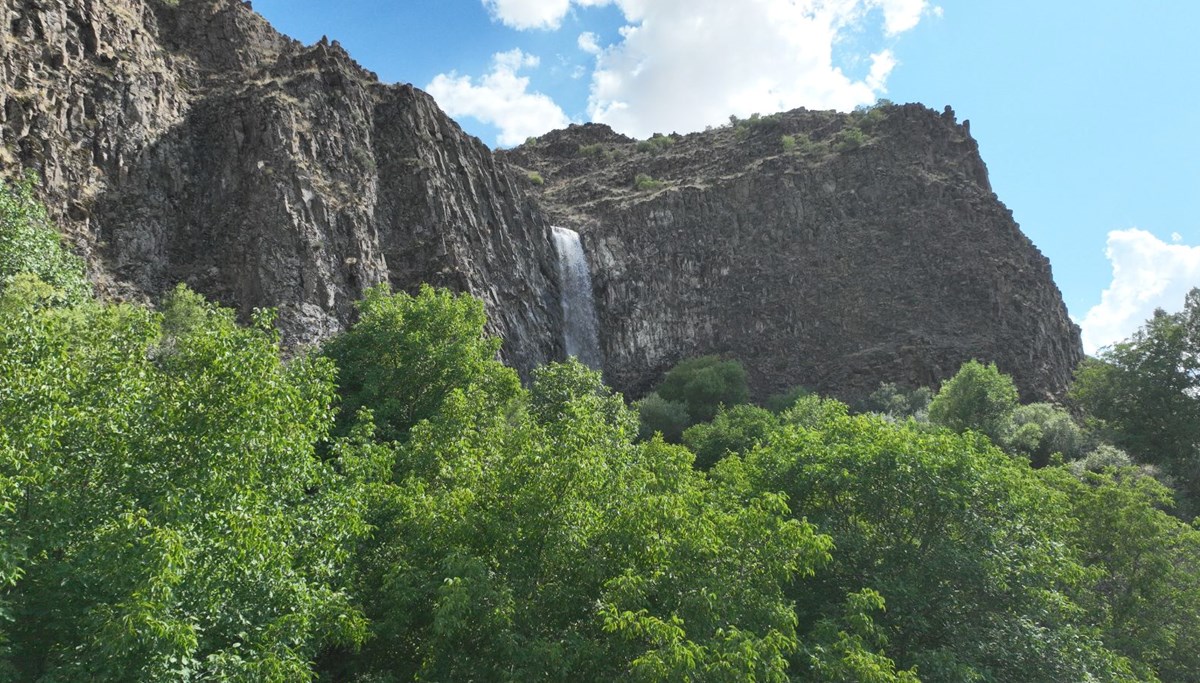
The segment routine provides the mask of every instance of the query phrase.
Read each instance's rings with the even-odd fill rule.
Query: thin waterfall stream
[[[553,237],[558,255],[558,266],[561,288],[561,300],[564,322],[564,343],[567,355],[576,357],[580,362],[595,370],[602,369],[602,356],[599,343],[597,317],[593,297],[590,273],[579,234],[571,229],[553,226]]]

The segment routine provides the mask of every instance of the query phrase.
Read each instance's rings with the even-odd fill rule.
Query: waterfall
[[[598,323],[593,298],[590,274],[587,261],[584,254],[579,234],[575,231],[559,227],[552,227],[555,246],[558,253],[558,267],[561,289],[561,300],[564,322],[564,342],[567,355],[576,357],[582,363],[595,370],[603,368],[598,335]]]

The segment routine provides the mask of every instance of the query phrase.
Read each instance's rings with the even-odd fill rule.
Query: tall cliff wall
[[[1082,354],[1078,329],[1069,319],[1048,264],[992,192],[975,142],[950,111],[937,113],[913,104],[851,114],[797,111],[686,136],[662,137],[638,143],[595,124],[554,132],[503,156],[544,176],[541,203],[554,222],[581,231],[591,259],[608,378],[616,387],[637,393],[647,390],[666,368],[683,357],[715,353],[743,360],[760,395],[798,384],[846,396],[874,389],[881,380],[934,387],[970,358],[993,361],[1013,376],[1027,399],[1062,395]]]
[[[354,316],[352,305],[365,287],[385,281],[402,290],[427,282],[471,292],[486,301],[493,331],[506,339],[503,355],[523,371],[561,355],[558,289],[550,227],[524,189],[528,184],[443,114],[428,95],[409,86],[383,86],[333,42],[306,47],[280,35],[238,0],[0,0],[0,159],[7,174],[31,167],[43,175],[47,203],[87,261],[102,293],[113,298],[151,299],[179,281],[245,312],[257,306],[278,306],[290,342],[309,342],[336,330]]]
[[[1082,351],[1046,263],[992,193],[974,141],[952,117],[911,105],[852,116],[800,111],[699,134],[639,144],[594,124],[556,132],[498,157],[443,114],[428,95],[409,86],[383,86],[333,42],[304,46],[281,35],[239,0],[0,0],[0,172],[11,176],[28,167],[41,173],[45,200],[87,262],[103,296],[148,301],[180,281],[245,313],[258,306],[278,306],[288,342],[311,343],[353,319],[353,304],[366,286],[385,281],[402,290],[427,282],[471,292],[484,300],[506,359],[523,372],[563,354],[558,278],[549,219],[584,234],[599,311],[606,375],[616,387],[639,394],[676,360],[702,353],[720,353],[745,360],[760,394],[798,383],[843,394],[875,387],[881,380],[932,385],[970,358],[998,361],[1030,398],[1061,393]],[[547,183],[538,189],[525,171],[539,171]]]

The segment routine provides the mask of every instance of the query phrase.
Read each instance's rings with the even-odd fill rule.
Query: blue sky
[[[570,122],[601,120],[630,135],[696,130],[736,115],[798,107],[847,109],[878,97],[956,109],[960,119],[970,119],[997,194],[1050,261],[1070,312],[1083,327],[1088,351],[1127,336],[1158,306],[1177,311],[1188,288],[1200,284],[1200,64],[1193,35],[1200,22],[1200,3],[1187,0],[1056,2],[1025,0],[545,0],[255,0],[254,7],[282,31],[308,44],[324,35],[339,40],[356,59],[387,82],[410,82],[429,91],[464,128],[493,145],[508,145]]]

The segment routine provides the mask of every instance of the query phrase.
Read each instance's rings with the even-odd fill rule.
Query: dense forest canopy
[[[562,681],[1189,681],[1200,671],[1200,529],[1187,520],[1198,496],[1197,293],[1182,314],[1157,316],[1138,334],[1081,367],[1071,406],[1018,405],[1012,382],[993,366],[972,362],[935,392],[886,386],[852,406],[795,390],[760,407],[749,404],[744,371],[728,359],[700,358],[676,367],[653,395],[633,407],[575,360],[541,367],[527,388],[496,357],[479,300],[426,287],[414,296],[377,287],[361,301],[359,322],[339,337],[284,361],[270,310],[248,324],[182,286],[153,309],[93,301],[79,262],[68,255],[26,185],[0,188],[0,586],[0,680],[45,681]]]

